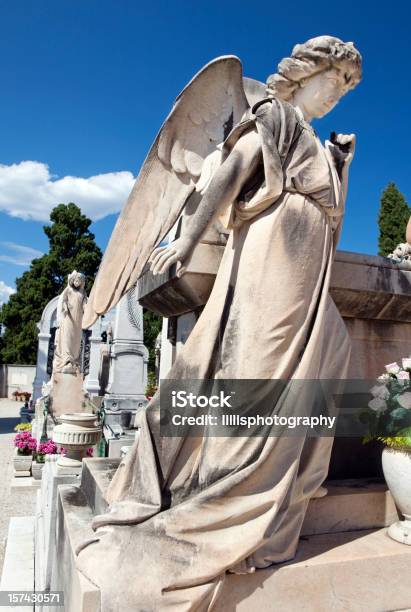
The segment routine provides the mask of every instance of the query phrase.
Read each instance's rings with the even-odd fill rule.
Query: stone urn
[[[59,417],[61,423],[53,428],[53,441],[65,449],[65,455],[61,455],[57,461],[59,467],[74,469],[76,470],[81,469],[82,461],[86,454],[87,449],[98,443],[101,437],[101,427],[96,424],[96,415],[92,413],[76,413],[72,414],[64,414]]]
[[[13,465],[15,473],[15,476],[29,476],[31,471],[32,463],[32,454],[26,455],[18,453],[18,449],[16,447],[13,459]]]
[[[392,524],[388,530],[388,535],[393,539],[401,543],[411,545],[411,448],[392,447],[387,447],[383,449],[382,458],[382,462],[383,470],[386,481],[397,507],[404,517],[404,520],[400,520]]]

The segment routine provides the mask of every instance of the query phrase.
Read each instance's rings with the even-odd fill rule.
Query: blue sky
[[[411,204],[410,152],[408,119],[411,91],[409,63],[409,28],[411,13],[408,2],[373,3],[369,2],[258,2],[225,0],[204,2],[103,0],[0,0],[0,69],[1,73],[0,122],[0,299],[6,295],[33,256],[48,249],[42,227],[53,202],[74,200],[81,193],[89,215],[98,220],[91,226],[101,247],[105,248],[119,210],[150,145],[174,99],[192,75],[214,56],[231,53],[241,57],[245,75],[264,81],[275,70],[279,60],[290,53],[293,45],[316,35],[333,34],[347,41],[353,40],[363,56],[364,79],[358,88],[346,96],[331,114],[314,125],[323,139],[332,131],[357,133],[357,151],[352,167],[346,217],[340,248],[373,254],[377,253],[377,217],[381,190],[393,179]]]

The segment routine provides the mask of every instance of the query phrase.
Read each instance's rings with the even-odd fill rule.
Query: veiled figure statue
[[[98,315],[105,313],[136,282],[149,259],[154,273],[161,273],[177,262],[184,263],[215,215],[223,215],[231,231],[210,298],[170,372],[169,379],[322,379],[345,378],[351,348],[345,326],[328,292],[332,262],[344,212],[349,167],[354,151],[355,135],[335,135],[323,146],[309,122],[326,114],[361,80],[361,57],[353,44],[325,35],[295,46],[290,57],[280,61],[277,73],[269,77],[266,88],[242,78],[241,62],[234,56],[220,57],[201,70],[180,94],[151,149],[115,229],[90,296],[83,327],[89,327]],[[94,518],[95,537],[79,548],[77,561],[82,572],[102,589],[102,610],[209,610],[214,606],[227,571],[245,573],[293,558],[309,500],[327,476],[333,438],[303,436],[213,437],[204,429],[204,436],[161,437],[158,393],[140,415],[140,437],[119,466],[109,489],[109,513]],[[188,203],[193,211],[184,226],[184,234],[166,247],[155,249]],[[294,407],[285,399],[280,408],[290,412]]]
[[[79,369],[80,365],[79,361],[80,355],[82,332],[82,321],[87,297],[85,291],[85,275],[74,270],[68,277],[68,282],[67,286],[59,297],[57,309],[57,329],[55,343],[55,350],[53,362],[53,374],[60,373],[76,373]]]

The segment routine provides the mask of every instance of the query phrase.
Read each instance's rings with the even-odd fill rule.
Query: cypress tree
[[[381,203],[378,220],[379,228],[379,255],[385,256],[393,252],[397,245],[405,242],[405,233],[407,224],[410,217],[411,211],[403,195],[398,189],[394,183],[390,182],[382,194]]]

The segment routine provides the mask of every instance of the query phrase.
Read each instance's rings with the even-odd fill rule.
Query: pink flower
[[[50,439],[46,441],[39,444],[37,448],[37,454],[41,455],[52,454],[56,454],[57,452],[57,446],[54,442],[54,441]]]
[[[32,437],[30,431],[25,431],[17,434],[14,439],[14,446],[18,449],[21,454],[29,454],[36,449],[37,443],[36,439]]]

